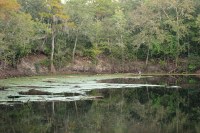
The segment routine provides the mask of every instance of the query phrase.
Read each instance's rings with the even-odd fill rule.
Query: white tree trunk
[[[75,60],[75,53],[77,45],[78,37],[78,35],[76,35],[75,44],[74,45],[72,58],[73,64]]]
[[[54,57],[55,43],[55,34],[53,31],[52,35],[52,39],[51,48],[51,54],[50,63],[51,67],[50,65],[50,70],[53,74],[54,73],[56,72],[53,61],[54,61]]]

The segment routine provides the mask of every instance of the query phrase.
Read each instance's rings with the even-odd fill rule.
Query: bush
[[[196,55],[191,55],[191,57],[190,55],[188,59],[189,61],[188,67],[189,71],[193,72],[199,69],[200,68],[200,64],[199,59],[200,61],[200,56]]]

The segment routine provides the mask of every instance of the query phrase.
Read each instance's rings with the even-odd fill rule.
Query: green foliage
[[[112,2],[112,0],[95,0],[93,4],[95,5],[93,5],[95,13],[95,17],[98,19],[104,19],[106,17],[112,16],[114,13],[116,6],[115,7],[115,2]]]
[[[83,55],[89,57],[93,60],[96,60],[98,55],[103,52],[96,47],[92,47],[91,49],[85,49]]]
[[[0,27],[1,25],[0,33],[2,33],[2,37],[1,42],[2,42],[1,53],[0,52],[2,61],[3,60],[7,59],[8,61],[14,65],[19,59],[25,56],[30,53],[31,53],[31,50],[32,46],[30,45],[35,36],[35,23],[32,19],[30,15],[23,13],[12,13],[12,17],[7,21],[1,20],[0,19],[1,23]]]
[[[200,61],[200,56],[196,55],[190,55],[188,59],[189,60],[189,64],[188,67],[189,71],[193,71],[192,72],[196,70],[200,69],[200,64],[199,59]]]
[[[198,83],[198,81],[192,78],[191,79],[190,78],[188,82],[190,83],[188,84],[193,84]]]
[[[37,64],[38,66],[42,66],[49,67],[50,66],[50,62],[49,59],[46,59],[42,61]]]
[[[159,64],[162,68],[166,68],[167,66],[167,62],[163,60],[161,60],[160,59]]]
[[[21,11],[31,15],[34,20],[39,20],[41,18],[40,14],[41,12],[45,12],[46,8],[45,5],[45,1],[43,0],[17,0],[21,6],[20,9]]]
[[[149,60],[162,60],[169,59],[178,62],[178,57],[188,57],[188,55],[195,54],[200,57],[200,40],[199,42],[200,30],[200,6],[198,0],[183,0],[179,1],[167,0],[138,0],[134,1],[130,0],[123,1],[101,0],[90,1],[82,0],[74,0],[66,1],[66,4],[62,4],[59,0],[16,0],[6,1],[0,0],[0,60],[6,63],[15,66],[19,59],[29,54],[36,53],[44,53],[49,56],[53,56],[49,59],[56,64],[58,69],[64,66],[76,56],[86,56],[92,59],[95,59],[101,55],[114,59],[119,59],[122,63],[126,60],[131,60],[140,59],[148,61]],[[189,68],[191,71],[198,70],[198,65],[190,61]],[[54,55],[56,60],[54,60]]]
[[[0,0],[0,17],[6,19],[6,17],[10,17],[8,15],[13,11],[17,11],[18,10],[20,5],[18,4],[16,0]]]

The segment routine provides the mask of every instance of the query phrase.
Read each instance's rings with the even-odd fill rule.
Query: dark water
[[[131,83],[171,85],[172,87],[146,87],[134,88],[102,89],[89,91],[87,95],[102,96],[98,99],[92,100],[65,102],[31,102],[23,104],[16,104],[11,106],[5,105],[0,105],[0,133],[164,133],[162,132],[171,133],[200,133],[200,82],[198,78],[190,77],[157,77],[159,78],[137,79],[119,79],[103,80],[98,82],[126,84]],[[173,87],[174,86],[180,86],[181,88],[177,87]]]

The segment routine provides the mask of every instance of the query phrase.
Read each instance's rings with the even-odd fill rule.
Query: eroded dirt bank
[[[123,62],[119,60],[111,60],[107,58],[103,57],[99,57],[95,62],[87,58],[83,57],[77,57],[74,63],[70,63],[66,64],[66,66],[59,69],[57,69],[57,73],[61,74],[68,73],[121,73],[134,73],[136,74],[140,72],[145,73],[167,73],[182,72],[187,69],[184,60],[182,65],[180,65],[180,68],[176,68],[174,64],[169,62],[165,64],[162,64],[158,62],[150,62],[146,67],[145,62],[146,61],[125,61]],[[15,68],[10,67],[2,68],[2,66],[0,66],[0,78],[4,78],[22,76],[41,75],[48,74],[49,70],[46,64],[44,63],[48,60],[47,56],[43,55],[44,54],[40,54],[38,55],[30,55],[26,57],[22,58]],[[200,70],[196,72],[200,74]]]

